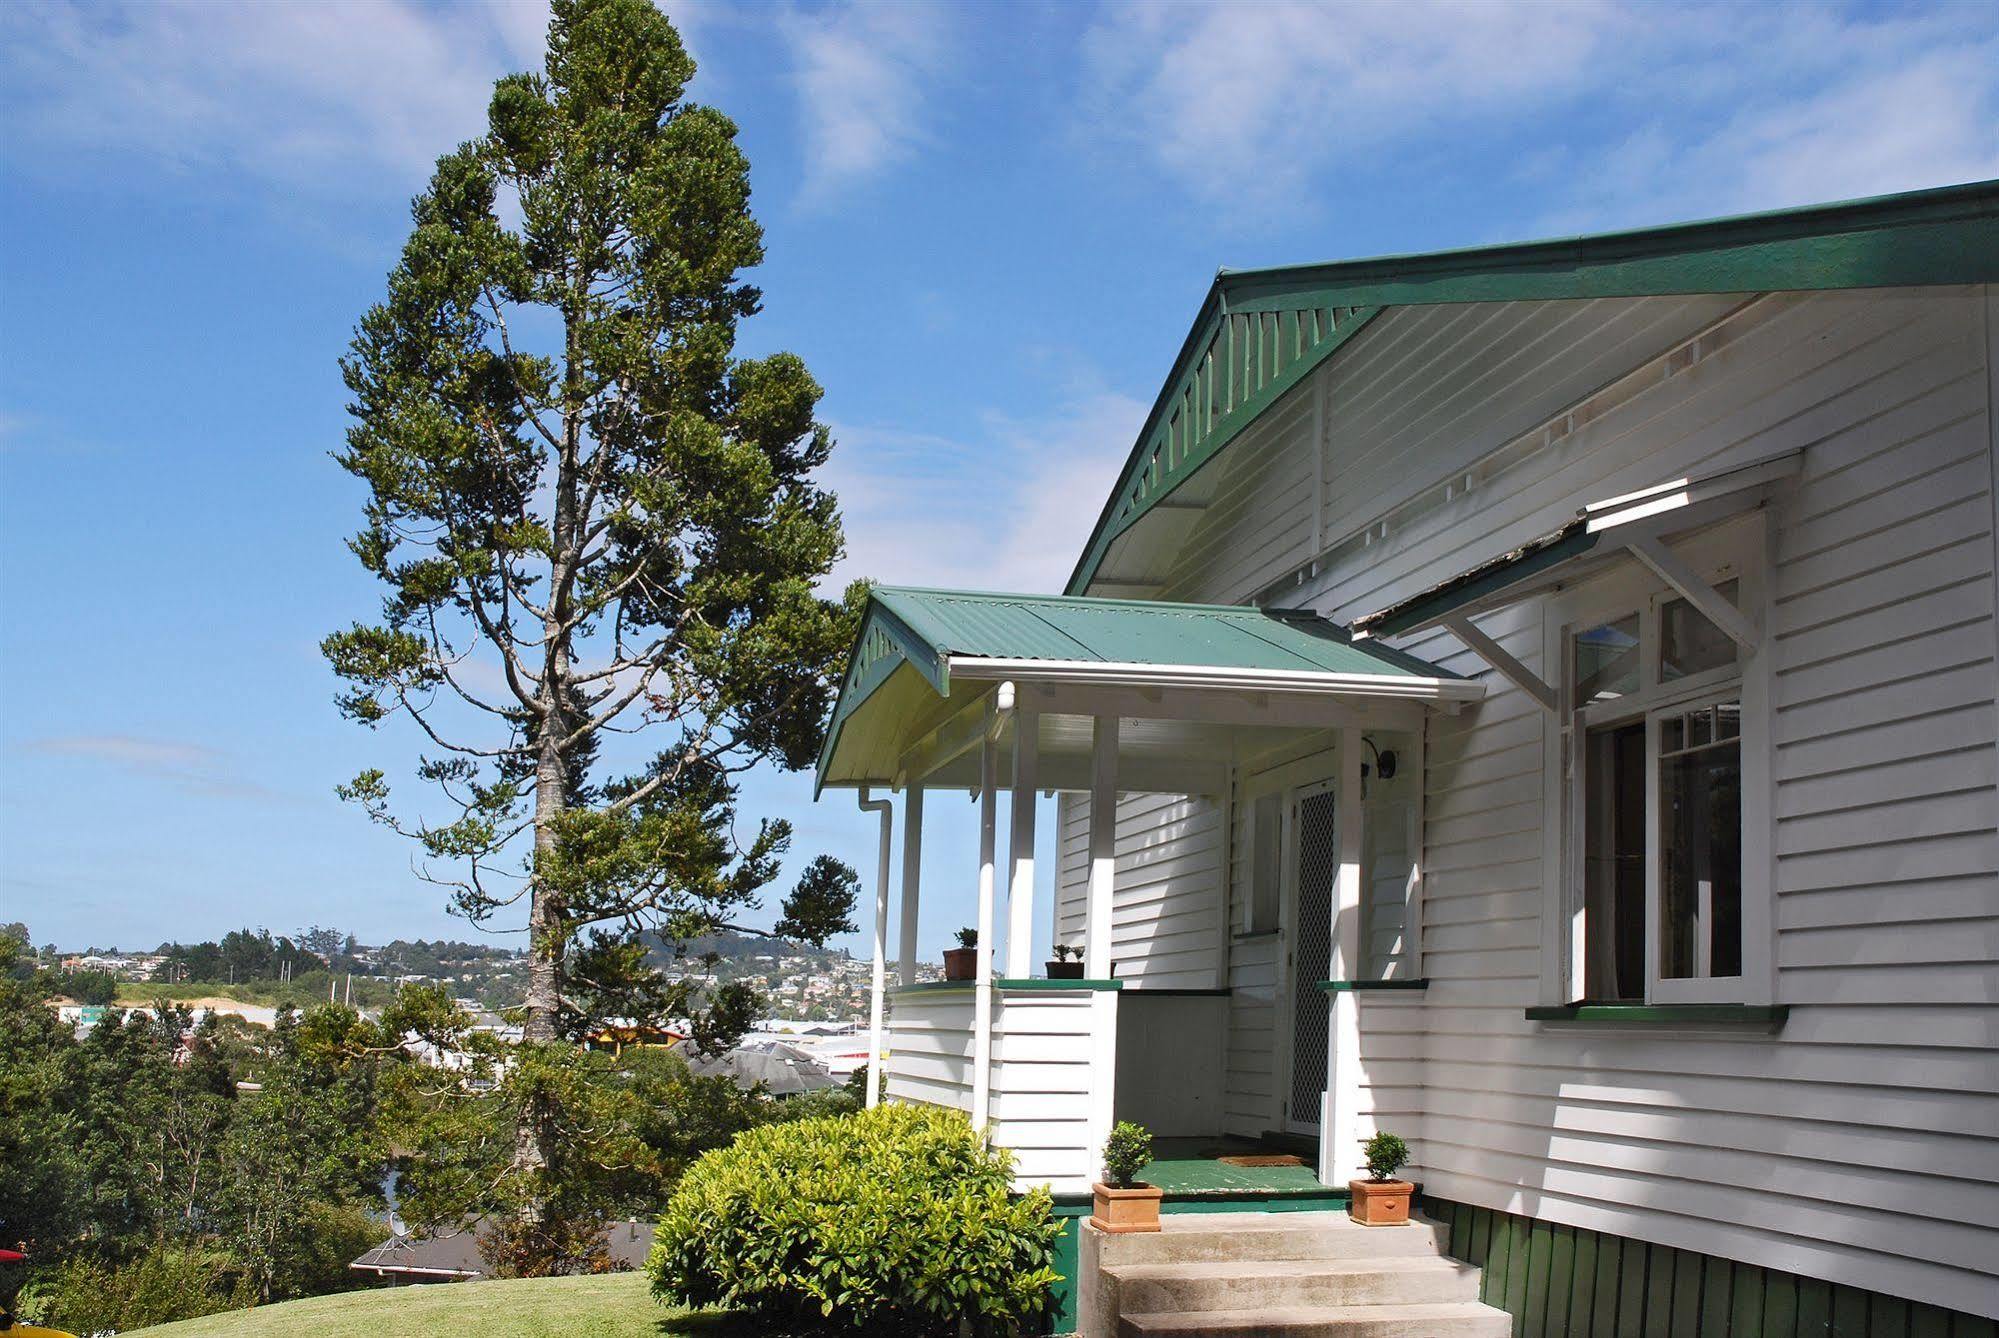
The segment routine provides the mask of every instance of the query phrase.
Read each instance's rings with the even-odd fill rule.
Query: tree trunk
[[[529,920],[529,979],[523,1035],[526,1044],[558,1041],[567,929],[559,896],[548,884],[542,864],[556,846],[556,825],[569,800],[569,761],[562,746],[573,725],[570,676],[572,672],[568,626],[575,564],[578,556],[577,477],[582,396],[578,366],[580,313],[573,305],[566,313],[565,405],[562,448],[557,459],[552,518],[553,558],[544,628],[545,643],[536,770],[535,853]],[[555,1152],[552,1113],[537,1099],[524,1104],[516,1133],[515,1170],[537,1177],[553,1162]],[[524,1234],[537,1232],[547,1240],[548,1197],[545,1190],[533,1186],[522,1197],[517,1221]]]

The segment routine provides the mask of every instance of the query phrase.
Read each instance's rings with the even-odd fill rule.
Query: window
[[[1245,906],[1242,933],[1272,932],[1278,928],[1282,893],[1282,839],[1283,797],[1281,793],[1267,793],[1253,800],[1250,815],[1250,850],[1249,893]]]
[[[1745,721],[1745,660],[1740,647],[1693,603],[1628,571],[1594,592],[1587,602],[1575,595],[1557,613],[1579,612],[1562,630],[1563,687],[1565,900],[1581,929],[1570,938],[1566,997],[1598,1003],[1747,1002],[1745,886],[1753,883],[1767,897],[1767,878],[1745,877],[1744,743]],[[1747,588],[1740,576],[1724,571],[1713,576],[1716,593],[1741,607]]]
[[[1740,703],[1729,701],[1666,716],[1659,721],[1660,976],[1670,979],[1740,976],[1741,970],[1741,787]]]

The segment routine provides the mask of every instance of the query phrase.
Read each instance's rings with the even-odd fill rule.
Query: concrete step
[[[1162,1231],[1103,1236],[1098,1260],[1103,1267],[1153,1263],[1437,1256],[1444,1241],[1438,1224],[1416,1219],[1406,1226],[1365,1227],[1353,1222],[1344,1212],[1171,1214],[1162,1215]]]
[[[1474,1301],[1396,1305],[1285,1307],[1124,1315],[1119,1322],[1119,1338],[1198,1334],[1221,1338],[1508,1338],[1513,1328],[1509,1314]]]
[[[1114,1266],[1104,1271],[1105,1286],[1113,1288],[1120,1314],[1381,1305],[1477,1300],[1479,1270],[1454,1260],[1435,1256],[1406,1257],[1153,1263]]]

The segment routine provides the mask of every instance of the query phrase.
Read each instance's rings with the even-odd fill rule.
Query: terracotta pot
[[[948,981],[969,981],[975,979],[977,956],[977,948],[954,948],[945,950],[943,954],[944,968],[944,978]]]
[[[1373,1226],[1405,1225],[1409,1222],[1410,1201],[1415,1185],[1399,1180],[1378,1181],[1361,1179],[1349,1181],[1350,1199],[1349,1213],[1352,1219],[1364,1225]]]
[[[1083,979],[1083,964],[1079,959],[1070,961],[1050,961],[1046,963],[1047,979]]]
[[[1098,1183],[1093,1185],[1094,1209],[1091,1224],[1101,1231],[1116,1234],[1160,1231],[1160,1206],[1163,1191],[1154,1187],[1141,1185],[1128,1188],[1114,1188]]]

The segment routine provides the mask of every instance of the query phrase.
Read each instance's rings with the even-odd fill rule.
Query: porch
[[[873,1052],[886,1055],[886,1098],[958,1108],[1015,1154],[1019,1183],[1081,1196],[1099,1173],[1102,1144],[1115,1120],[1142,1122],[1161,1140],[1154,1180],[1187,1205],[1248,1199],[1318,1201],[1350,1175],[1360,1090],[1356,985],[1410,984],[1419,965],[1401,930],[1414,922],[1420,884],[1409,808],[1392,832],[1369,832],[1387,782],[1419,804],[1424,716],[1479,699],[1483,688],[1304,613],[1088,599],[880,589],[873,593],[818,770],[821,787],[853,787],[882,824],[874,923]],[[1190,934],[1222,962],[1231,950],[1274,955],[1270,984],[1236,997],[1224,969],[1204,988],[1149,988],[1145,942],[1135,941],[1118,880],[1119,801],[1150,794],[1203,802],[1243,836],[1207,875],[1222,916]],[[922,898],[921,833],[927,791],[970,791],[979,821],[977,963],[971,981],[917,982],[915,967]],[[1087,816],[1087,853],[1066,907],[1036,894],[1036,826],[1045,801],[1062,797]],[[1232,1049],[1259,1049],[1274,1057],[1269,1125],[1231,1134],[1228,1098]],[[1081,979],[1046,979],[1031,958],[1035,924],[1049,923],[1082,955]],[[880,791],[900,792],[903,814],[898,955],[888,954],[894,803]],[[1245,766],[1274,758],[1275,789],[1244,786]],[[1003,862],[997,809],[1002,788],[1011,796]],[[1268,1132],[1302,1154],[1293,1165],[1260,1138]]]

